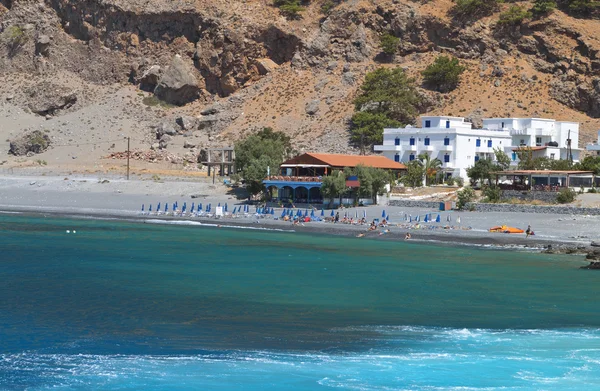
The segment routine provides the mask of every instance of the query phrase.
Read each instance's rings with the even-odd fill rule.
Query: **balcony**
[[[454,163],[450,162],[446,162],[448,163],[443,163],[442,167],[446,169],[449,169],[454,168]]]
[[[440,147],[440,150],[443,151],[454,151],[454,147],[451,145],[444,145]]]
[[[394,152],[398,152],[402,151],[402,146],[400,145],[375,145],[374,148],[375,151],[385,152],[388,151]]]
[[[529,128],[525,128],[527,129],[514,129],[510,130],[510,135],[513,136],[517,135],[518,136],[531,136],[533,133],[533,129]]]
[[[420,149],[423,151],[434,151],[434,147],[431,145],[425,145]]]
[[[417,151],[417,147],[416,144],[414,145],[410,145],[406,146],[406,150],[411,151]]]

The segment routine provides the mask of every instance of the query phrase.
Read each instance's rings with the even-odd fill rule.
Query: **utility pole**
[[[130,137],[127,137],[127,179],[128,181],[130,177],[129,172],[130,174]]]
[[[215,184],[215,173],[216,169],[213,169],[213,172],[212,183]]]

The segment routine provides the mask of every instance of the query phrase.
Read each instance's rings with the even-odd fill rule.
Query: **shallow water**
[[[0,215],[0,390],[107,390],[130,389],[161,390],[231,389],[236,390],[306,390],[335,388],[369,390],[563,390],[600,389],[600,314],[597,303],[597,273],[577,269],[585,263],[581,257],[554,256],[531,253],[408,242],[393,242],[251,230],[32,217]]]

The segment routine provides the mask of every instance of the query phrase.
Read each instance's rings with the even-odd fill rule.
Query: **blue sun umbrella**
[[[273,215],[275,214],[274,208],[271,208],[271,210],[270,214]]]
[[[220,207],[221,205],[220,201],[217,206]]]
[[[195,209],[195,203],[193,202],[191,206],[190,211],[193,213]]]
[[[429,221],[428,216],[426,213],[424,220],[424,222],[428,223],[427,222]]]
[[[386,217],[387,222],[391,221],[390,220],[390,216],[388,214]]]
[[[304,216],[307,216],[305,217],[309,216],[309,213],[307,208],[304,213]]]
[[[322,207],[321,213],[321,217],[324,217],[324,210]]]
[[[286,209],[284,207],[283,211],[282,209],[281,218],[285,217],[287,213]]]
[[[421,216],[417,215],[415,220],[418,222],[420,222],[420,217]]]
[[[201,212],[203,208],[202,203],[199,203],[197,206],[197,211],[200,212]]]
[[[141,212],[144,212],[144,204],[142,204],[141,207]]]
[[[312,211],[311,209],[310,217],[313,218],[315,217],[314,208]]]
[[[152,206],[150,203],[148,211],[151,212],[152,212]]]
[[[380,217],[385,218],[386,217],[386,213],[384,209],[382,212],[382,216]]]
[[[412,215],[409,215],[409,222],[412,222]]]
[[[176,201],[173,206],[174,211],[176,208],[177,210],[178,204]]]
[[[236,213],[237,207],[234,207],[234,211],[233,209],[232,214],[233,215]]]
[[[184,214],[186,211],[186,204],[185,202],[182,208],[182,212],[180,213]]]
[[[302,217],[302,212],[299,208],[296,215],[299,217]]]
[[[335,216],[334,210],[331,210],[331,212],[330,216],[333,217]]]
[[[161,203],[159,202],[156,208],[157,211],[160,211],[161,207]]]
[[[164,212],[167,213],[168,211],[168,203],[165,203],[165,207]]]
[[[435,222],[439,223],[441,221],[441,217],[440,214],[438,214],[435,220]]]
[[[293,209],[289,209],[288,215],[291,217],[294,215]]]

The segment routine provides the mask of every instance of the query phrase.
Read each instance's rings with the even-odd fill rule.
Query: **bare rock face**
[[[274,71],[278,66],[274,61],[269,58],[256,59],[255,64],[258,70],[261,75],[265,75]]]
[[[184,61],[180,56],[175,56],[171,64],[160,78],[159,82],[154,91],[155,95],[160,99],[169,103],[180,106],[191,102],[199,98],[201,89],[193,70]]]
[[[183,131],[189,131],[197,129],[198,127],[197,119],[195,117],[183,115],[176,118],[176,122],[180,127]]]
[[[553,98],[559,102],[564,104],[570,107],[584,112],[593,117],[600,117],[600,78],[596,78],[590,83],[583,83],[577,84],[572,81],[565,81],[557,80],[551,83],[550,93]]]
[[[24,156],[32,153],[36,154],[44,152],[50,145],[50,139],[48,135],[38,130],[26,134],[19,138],[10,141],[10,148],[9,153],[16,156]]]

